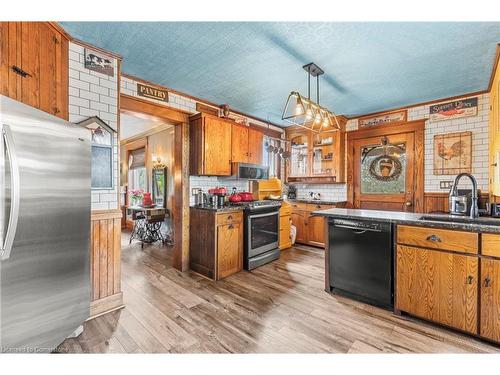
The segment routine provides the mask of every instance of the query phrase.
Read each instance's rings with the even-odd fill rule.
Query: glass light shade
[[[282,120],[287,120],[294,123],[301,123],[305,120],[306,114],[306,108],[304,104],[303,100],[300,94],[292,91],[288,97],[282,115]]]

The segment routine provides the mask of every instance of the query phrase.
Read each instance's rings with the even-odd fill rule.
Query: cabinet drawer
[[[415,227],[402,225],[398,225],[397,230],[397,243],[402,244],[437,249],[455,251],[476,254],[478,253],[478,233],[474,233],[442,229],[429,228],[425,227]]]
[[[235,211],[237,212],[222,213],[218,213],[217,216],[217,225],[222,225],[238,223],[242,222],[242,212],[240,211]]]
[[[335,205],[331,204],[313,203],[309,203],[307,204],[307,208],[309,211],[313,211],[330,209],[335,207]]]
[[[482,255],[485,255],[495,257],[499,257],[500,259],[500,234],[482,234],[482,242],[481,251]]]
[[[307,208],[307,203],[299,202],[291,202],[292,210],[306,210]]]

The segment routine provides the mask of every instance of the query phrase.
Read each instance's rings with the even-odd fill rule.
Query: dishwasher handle
[[[367,232],[383,232],[379,229],[369,228],[362,228],[345,225],[337,224],[333,224],[333,227],[337,227],[347,229],[352,229],[354,233],[359,234],[361,234]]]

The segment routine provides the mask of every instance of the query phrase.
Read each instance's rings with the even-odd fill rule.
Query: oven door
[[[247,242],[248,256],[249,258],[257,256],[270,250],[276,249],[278,246],[279,220],[279,211],[272,211],[274,212],[256,213],[250,213],[247,217],[247,227],[249,231],[247,239],[248,243]]]

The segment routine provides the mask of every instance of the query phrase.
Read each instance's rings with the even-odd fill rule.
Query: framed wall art
[[[407,110],[400,110],[398,111],[389,112],[376,115],[366,116],[358,118],[358,124],[360,128],[386,124],[407,122]]]
[[[465,172],[471,173],[472,169],[472,132],[468,131],[467,132],[463,132],[435,135],[434,138],[434,154],[433,158],[434,162],[434,175],[453,175]]]
[[[98,52],[85,48],[85,54],[84,67],[90,70],[94,71],[113,77],[114,75],[114,68],[112,59]]]

